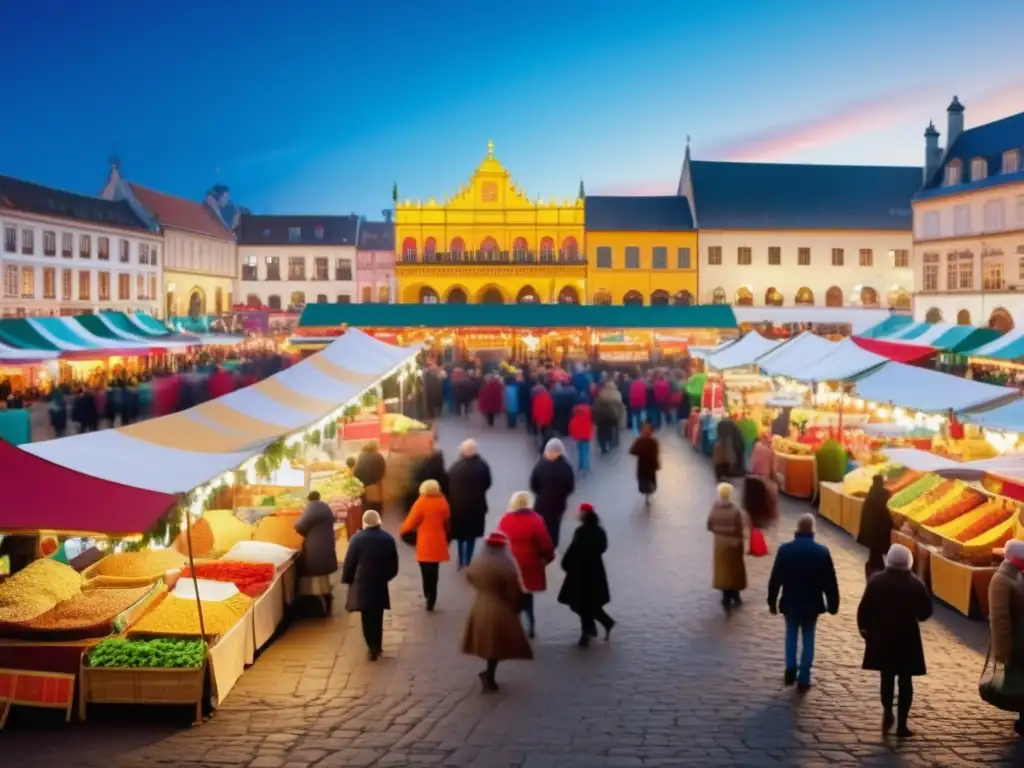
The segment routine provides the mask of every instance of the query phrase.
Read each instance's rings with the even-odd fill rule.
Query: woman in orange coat
[[[420,568],[427,611],[433,611],[437,598],[437,589],[440,563],[449,561],[450,508],[437,480],[429,479],[420,484],[418,496],[403,524],[400,532],[403,539],[409,542],[415,537],[416,555]]]

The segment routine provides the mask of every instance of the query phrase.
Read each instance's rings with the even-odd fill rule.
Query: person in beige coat
[[[467,570],[467,577],[476,594],[464,627],[461,649],[463,653],[480,657],[486,661],[486,669],[479,674],[485,693],[498,691],[495,675],[498,661],[533,658],[532,649],[518,616],[523,593],[518,567],[509,550],[509,539],[504,533],[497,531],[486,537],[484,550],[472,561]]]
[[[1004,560],[992,578],[989,587],[989,614],[992,655],[994,662],[1005,667],[1004,689],[1024,689],[1024,541],[1012,540],[1004,548]],[[1018,734],[1024,736],[1024,712],[1020,712],[1014,728]]]
[[[747,582],[744,559],[744,517],[742,512],[732,501],[733,485],[722,482],[717,487],[719,497],[712,507],[707,520],[707,529],[714,534],[714,549],[713,588],[722,592],[722,604],[727,613],[742,603],[740,592],[746,588]]]

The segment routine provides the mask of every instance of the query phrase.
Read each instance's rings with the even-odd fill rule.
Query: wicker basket
[[[191,705],[195,706],[195,722],[201,722],[207,664],[195,669],[157,669],[88,667],[84,657],[80,672],[79,699],[79,716],[82,721],[86,720],[88,704],[92,703],[178,706]]]

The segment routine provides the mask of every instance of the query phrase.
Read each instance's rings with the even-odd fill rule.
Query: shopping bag
[[[1010,712],[1024,712],[1024,673],[1010,665],[992,661],[990,646],[979,682],[979,695],[983,701],[999,709]]]
[[[765,537],[761,530],[757,528],[752,528],[750,536],[749,555],[756,557],[766,556],[768,553],[768,549]]]

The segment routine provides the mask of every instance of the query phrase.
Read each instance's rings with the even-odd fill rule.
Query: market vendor
[[[364,510],[372,509],[380,512],[383,508],[383,488],[382,484],[386,471],[386,460],[380,452],[376,441],[371,440],[362,447],[354,472],[355,477],[363,483],[364,489],[362,502]]]
[[[324,601],[325,612],[330,613],[332,604],[332,586],[330,576],[338,570],[334,530],[334,515],[329,506],[322,500],[319,492],[313,490],[308,496],[307,506],[295,525],[295,531],[304,537],[301,556],[299,563],[301,580],[299,593],[321,597]]]

